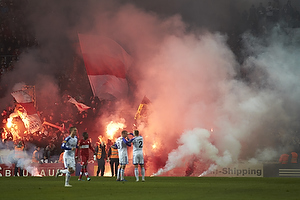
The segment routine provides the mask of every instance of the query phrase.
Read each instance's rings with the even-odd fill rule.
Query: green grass
[[[83,199],[81,200],[98,199],[107,200],[111,199],[116,200],[122,199],[161,200],[174,200],[178,199],[183,200],[188,200],[192,199],[201,200],[218,199],[222,200],[231,199],[237,199],[241,200],[250,199],[254,200],[263,199],[278,199],[282,200],[287,199],[300,199],[300,178],[240,178],[194,177],[146,177],[146,182],[135,182],[135,177],[126,177],[127,182],[117,182],[115,178],[103,177],[91,177],[92,181],[77,181],[77,177],[71,177],[70,183],[74,186],[71,188],[64,188],[64,177],[60,177],[56,178],[52,177],[0,177],[0,199],[7,199],[14,200],[20,199],[24,200],[28,199],[33,200],[39,199],[43,200],[52,199],[64,200],[71,199]]]

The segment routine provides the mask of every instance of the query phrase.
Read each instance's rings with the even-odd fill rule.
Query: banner
[[[99,99],[106,99],[111,100],[115,98],[119,99],[127,96],[128,90],[128,84],[126,78],[126,73],[128,69],[132,62],[131,56],[116,42],[110,38],[94,35],[78,34],[81,50],[85,65],[87,73],[94,96],[98,96]]]
[[[68,102],[72,103],[77,107],[78,111],[82,112],[91,108],[91,107],[88,106],[82,103],[77,102],[74,98],[70,97],[68,101]]]
[[[36,167],[37,172],[39,176],[55,176],[57,169],[64,169],[64,167],[63,163],[45,163],[41,164],[37,164],[33,166]],[[10,165],[0,164],[0,177],[9,177],[14,176],[14,172],[15,166],[14,164]],[[92,177],[94,174],[94,163],[88,165],[88,172]],[[76,167],[76,172],[71,175],[73,176],[78,176],[81,169],[80,163],[79,165],[77,162]],[[27,170],[23,170],[23,176],[32,176]],[[19,174],[16,175],[19,176]]]
[[[27,130],[31,133],[41,130],[42,126],[41,120],[37,114],[36,110],[34,106],[34,103],[30,95],[23,90],[20,90],[16,91],[11,93],[11,94],[14,98],[18,104],[16,105],[16,109],[18,114],[22,120]]]
[[[210,171],[204,175],[202,176],[207,177],[263,177],[263,164],[261,163],[256,164],[244,163],[235,163],[237,164],[232,164],[226,167],[222,167],[218,166],[217,168],[212,171]]]
[[[149,99],[145,96],[144,96],[143,100],[141,102],[135,115],[134,119],[137,120],[141,118],[147,118],[149,113],[148,112],[148,105],[151,103]]]

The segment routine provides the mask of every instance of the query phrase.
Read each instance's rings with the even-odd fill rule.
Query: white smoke
[[[211,134],[207,131],[194,131],[198,128],[183,133],[179,140],[179,147],[171,151],[168,156],[168,160],[163,168],[153,175],[159,175],[175,168],[180,167],[185,165],[187,156],[194,155],[208,159],[213,162],[209,169],[200,176],[207,174],[215,165],[220,166],[225,166],[237,160],[242,156],[250,157],[249,163],[271,161],[278,158],[281,153],[292,148],[297,148],[296,144],[297,138],[292,132],[298,129],[296,122],[299,118],[298,110],[299,104],[297,100],[300,96],[299,83],[299,66],[300,60],[297,54],[299,47],[299,41],[294,37],[290,38],[288,37],[297,35],[292,32],[285,33],[280,27],[275,27],[272,34],[266,38],[257,38],[247,34],[244,35],[245,46],[249,56],[241,67],[248,70],[249,83],[245,83],[233,79],[227,82],[227,91],[219,99],[220,106],[217,110],[213,109],[213,113],[218,113],[215,117],[213,125],[217,127],[215,132]],[[283,148],[275,145],[276,141],[284,145]],[[255,150],[251,154],[251,148]],[[207,140],[211,136],[211,141]],[[195,132],[198,137],[195,137]]]
[[[207,169],[209,170],[204,171],[203,173],[198,176],[198,177],[202,177],[210,173],[211,172],[216,170],[218,166],[215,164],[211,164],[213,165],[209,165],[211,166]]]
[[[21,168],[24,170],[28,171],[31,175],[32,176],[40,176],[38,171],[37,167],[33,166],[32,164],[32,160],[31,156],[27,154],[28,153],[24,151],[21,155],[23,157],[20,159],[16,158],[15,155],[15,151],[13,150],[5,149],[1,149],[0,151],[1,163],[6,165],[9,166],[13,166],[11,165],[16,164],[14,165]]]
[[[209,160],[215,162],[219,166],[226,166],[232,162],[232,157],[229,151],[219,152],[218,148],[210,141],[211,132],[204,129],[196,128],[190,131],[184,132],[178,141],[178,148],[169,153],[167,162],[164,168],[159,169],[158,172],[153,174],[152,176],[157,176],[169,171],[177,167],[181,167],[185,165],[192,158],[190,157],[195,157],[201,159]]]

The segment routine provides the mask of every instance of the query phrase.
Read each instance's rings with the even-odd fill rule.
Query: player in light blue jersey
[[[128,159],[127,146],[131,147],[131,143],[129,139],[128,138],[128,132],[125,130],[123,130],[120,137],[116,140],[116,142],[113,146],[118,149],[119,161],[120,165],[117,176],[117,181],[125,181],[124,177],[124,173],[126,165],[127,163],[128,165]]]
[[[133,163],[135,167],[134,172],[136,179],[136,181],[139,181],[139,174],[138,165],[140,165],[141,169],[142,181],[145,181],[145,171],[144,164],[143,147],[144,143],[143,142],[143,137],[139,135],[139,131],[138,130],[134,130],[134,134],[130,133],[135,136],[130,141],[132,142],[133,146]]]
[[[76,164],[75,159],[75,151],[78,146],[77,147],[78,140],[76,136],[77,132],[77,128],[75,127],[71,127],[69,130],[70,134],[69,136],[65,138],[61,146],[62,149],[64,149],[64,153],[63,157],[65,169],[63,170],[58,169],[56,175],[57,178],[61,173],[66,174],[65,181],[65,187],[72,187],[69,183],[70,177],[72,173],[74,173],[76,168],[75,167]]]

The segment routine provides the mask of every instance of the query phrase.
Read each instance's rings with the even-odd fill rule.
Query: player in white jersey
[[[142,181],[145,181],[145,171],[144,164],[143,147],[143,137],[139,135],[139,131],[138,130],[134,130],[134,138],[133,137],[130,141],[132,142],[133,146],[133,163],[135,167],[134,172],[136,179],[136,181],[139,181],[139,174],[138,165],[140,165],[141,169]]]
[[[63,144],[62,142],[61,148],[64,149],[64,154],[63,156],[65,169],[63,170],[58,169],[56,175],[57,178],[62,173],[66,174],[65,181],[65,187],[72,187],[69,183],[70,177],[72,173],[74,173],[76,168],[75,167],[76,164],[75,159],[75,151],[78,146],[77,145],[78,140],[76,136],[77,132],[77,128],[75,127],[71,127],[69,131],[70,133],[70,135],[64,139]]]
[[[118,149],[119,161],[120,165],[117,176],[117,181],[125,181],[124,177],[124,173],[126,165],[127,163],[128,165],[128,159],[127,146],[131,146],[131,143],[128,138],[128,132],[125,130],[123,130],[120,137],[117,139],[115,145],[114,143],[114,147]]]

